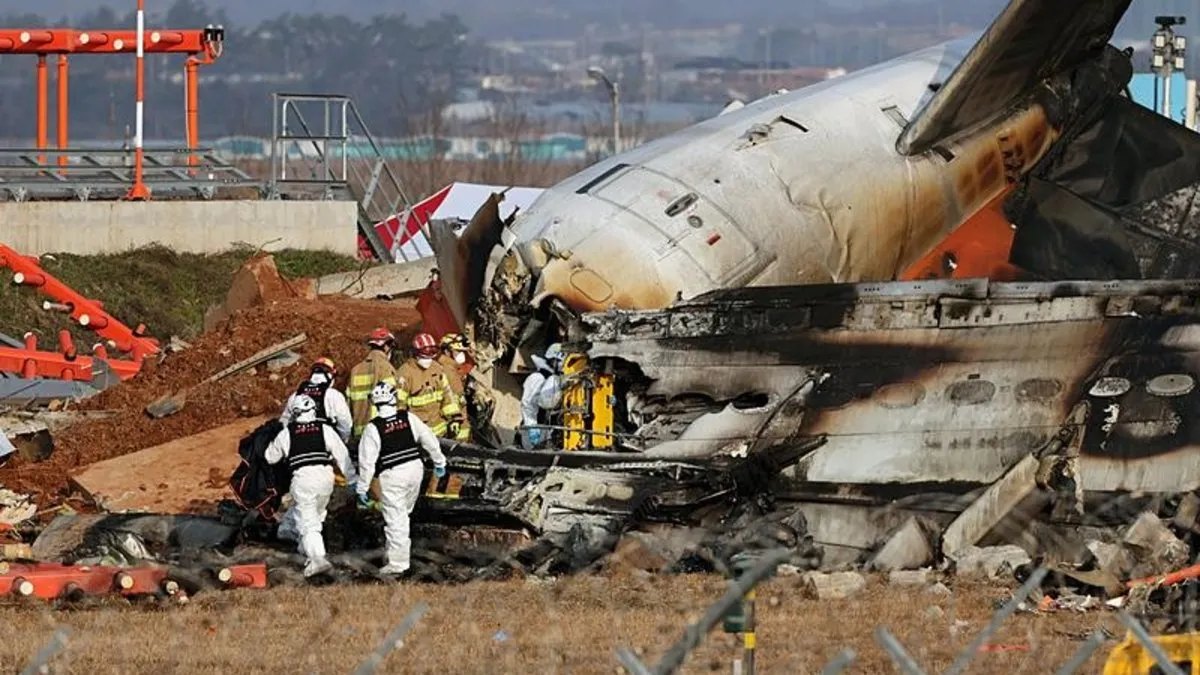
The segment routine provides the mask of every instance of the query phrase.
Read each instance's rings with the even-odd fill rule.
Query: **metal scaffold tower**
[[[279,197],[319,194],[326,199],[351,197],[358,206],[358,228],[377,258],[383,261],[394,262],[394,258],[373,227],[400,211],[409,200],[399,179],[388,164],[386,157],[370,132],[351,98],[343,95],[301,94],[278,93],[273,96],[273,131],[270,152],[273,189]]]

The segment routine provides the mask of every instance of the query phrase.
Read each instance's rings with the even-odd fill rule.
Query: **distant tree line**
[[[250,26],[233,25],[223,11],[211,9],[198,0],[177,0],[164,12],[148,12],[148,28],[198,29],[213,23],[226,27],[225,52],[216,64],[201,68],[200,129],[202,141],[233,134],[270,135],[272,121],[271,92],[347,94],[353,96],[367,124],[378,134],[405,134],[413,120],[444,104],[480,62],[479,46],[468,38],[466,26],[453,14],[415,24],[400,13],[358,22],[340,15],[284,15]],[[134,121],[134,56],[78,55],[71,59],[70,132],[72,139],[122,140]],[[184,139],[184,56],[155,55],[147,58],[146,134],[149,139]],[[0,137],[32,147],[35,134],[35,56],[0,55]],[[11,28],[72,27],[83,29],[134,28],[136,19],[132,13],[119,14],[107,6],[70,22],[29,14],[0,16],[0,25]],[[50,141],[55,137],[54,63],[50,61]]]

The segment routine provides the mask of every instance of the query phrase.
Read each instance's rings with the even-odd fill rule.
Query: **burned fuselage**
[[[1130,214],[1200,179],[1200,136],[1120,98],[1131,71],[1130,57],[1107,43],[1129,0],[1014,0],[976,43],[953,42],[805,90],[769,98],[602,162],[548,190],[528,212],[502,223],[493,199],[461,237],[434,229],[433,241],[451,309],[477,345],[477,379],[491,394],[490,420],[497,446],[512,443],[521,418],[515,402],[530,356],[558,341],[616,379],[615,450],[649,461],[706,462],[826,439],[798,460],[790,473],[807,489],[990,485],[1031,452],[1059,467],[1059,478],[1092,491],[1181,491],[1200,487],[1200,471],[1188,462],[1192,440],[1196,284],[1135,279],[1185,276],[1196,269],[1197,247],[1174,234],[1129,222]],[[962,277],[1006,265],[1021,282],[999,283]],[[971,229],[982,214],[1005,233],[984,245]],[[899,281],[931,274],[942,280]]]
[[[630,391],[644,417],[632,432],[647,457],[692,458],[751,451],[823,436],[827,441],[799,460],[793,477],[807,486],[981,485],[992,483],[1027,454],[1074,453],[1081,458],[1078,478],[1085,490],[1177,492],[1200,488],[1200,431],[1193,421],[1200,408],[1195,386],[1200,367],[1200,282],[1044,283],[992,283],[980,280],[748,289],[716,293],[657,312],[611,312],[583,316],[590,357],[636,365],[637,383]],[[683,428],[677,435],[664,437],[662,429]]]

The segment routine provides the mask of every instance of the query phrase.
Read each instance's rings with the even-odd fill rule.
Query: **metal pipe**
[[[743,635],[743,657],[744,671],[746,675],[754,675],[755,669],[756,634],[755,629],[755,607],[756,591],[752,586],[745,596],[745,629]]]
[[[37,57],[36,72],[36,145],[38,149],[44,150],[48,144],[47,137],[48,75],[46,56],[39,53]],[[39,164],[45,164],[47,157],[43,154],[39,156]]]
[[[17,595],[27,597],[33,595],[35,588],[33,583],[23,577],[18,577],[12,581],[11,590]]]
[[[68,166],[68,157],[66,153],[68,145],[68,136],[69,114],[68,110],[69,72],[69,58],[67,54],[59,54],[57,65],[57,83],[58,87],[57,96],[58,113],[57,122],[57,143],[59,151],[58,166]]]
[[[59,351],[68,361],[73,360],[77,357],[77,350],[74,344],[69,331],[64,329],[59,331]]]
[[[1188,79],[1186,83],[1186,88],[1185,125],[1188,129],[1197,130],[1197,80]]]
[[[654,670],[655,675],[670,675],[677,672],[690,652],[698,645],[712,628],[753,588],[763,579],[774,572],[775,568],[789,558],[789,552],[781,550],[766,552],[757,564],[731,584],[725,594],[705,612],[698,622],[689,626],[684,635],[667,652]]]
[[[200,62],[196,57],[188,57],[185,66],[185,85],[186,89],[185,110],[185,119],[188,150],[189,150],[188,161],[189,166],[196,166],[198,162],[195,152],[199,144],[198,135],[198,69]]]
[[[619,83],[611,82],[612,123],[613,127],[612,132],[614,141],[614,155],[619,154],[621,150],[620,115],[620,106],[619,102],[620,94]]]
[[[135,91],[136,98],[135,111],[135,127],[134,150],[135,154],[134,177],[134,183],[127,194],[127,198],[133,200],[144,200],[149,198],[150,194],[143,181],[144,160],[143,143],[144,121],[144,75],[145,31],[144,0],[137,0],[136,64]]]
[[[108,318],[102,315],[92,316],[86,313],[80,315],[78,321],[81,326],[91,328],[95,330],[102,329],[108,326],[109,323]]]
[[[1173,119],[1172,108],[1172,98],[1171,100],[1172,87],[1173,63],[1167,62],[1164,68],[1163,83],[1164,81],[1163,92],[1163,110],[1162,114],[1169,119]]]

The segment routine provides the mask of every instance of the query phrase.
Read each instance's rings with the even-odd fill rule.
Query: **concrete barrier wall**
[[[269,250],[288,248],[332,251],[353,256],[357,252],[356,205],[350,201],[248,201],[76,202],[0,202],[0,241],[27,255],[54,253],[92,254],[120,252],[153,244],[161,244],[179,252],[217,253],[242,243],[256,247],[271,242]]]
[[[380,295],[396,295],[418,292],[426,287],[436,266],[436,258],[428,257],[409,262],[379,265],[365,270],[334,274],[319,278],[317,282],[317,294],[322,295],[341,294],[361,298],[374,298]]]

